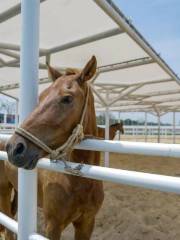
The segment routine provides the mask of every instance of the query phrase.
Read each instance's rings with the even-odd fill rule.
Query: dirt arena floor
[[[105,182],[104,184],[105,196],[104,204],[97,217],[95,229],[93,233],[92,240],[180,240],[180,198],[177,194],[164,193],[157,191],[147,190],[140,188],[114,184]],[[155,157],[146,157],[138,155],[127,155],[110,154],[110,167],[146,172],[170,175],[175,176],[180,176],[180,160],[178,159]],[[62,240],[73,240],[73,229],[71,225],[63,232]]]

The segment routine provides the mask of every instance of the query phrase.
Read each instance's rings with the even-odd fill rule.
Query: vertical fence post
[[[21,3],[22,27],[21,30],[22,35],[21,38],[21,47],[20,70],[21,74],[20,91],[20,124],[33,109],[37,103],[38,91],[38,75],[39,41],[39,16],[40,0],[22,0]],[[18,187],[19,191],[18,200],[18,240],[27,240],[30,233],[35,232],[37,224],[37,169],[31,171],[22,169],[19,169],[18,174]]]
[[[158,134],[157,138],[157,142],[160,143],[160,115],[161,114],[157,113],[158,123],[158,129],[157,136]]]
[[[147,130],[148,132],[147,125],[147,112],[145,112],[145,142],[147,142]]]
[[[106,106],[105,119],[105,139],[107,139],[108,141],[109,137],[109,110]],[[104,165],[105,167],[109,167],[109,152],[105,152],[104,155]]]
[[[7,113],[5,113],[4,116],[4,124],[7,124]]]
[[[15,127],[17,127],[19,122],[19,113],[18,115],[19,111],[19,102],[20,101],[16,100],[16,106],[15,119]]]
[[[176,142],[176,119],[175,112],[173,112],[173,144],[177,143]]]
[[[118,113],[118,123],[120,123],[120,110]],[[120,129],[118,132],[118,139],[120,142]]]

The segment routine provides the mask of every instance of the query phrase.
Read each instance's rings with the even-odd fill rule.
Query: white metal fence
[[[81,170],[81,176],[88,178],[114,182],[115,183],[125,184],[140,187],[168,192],[172,192],[180,194],[180,178],[176,177],[166,176],[156,174],[152,174],[125,170],[109,168],[84,164]],[[176,144],[165,144],[147,143],[129,142],[125,142],[102,140],[85,140],[75,147],[77,149],[82,149],[94,151],[106,151],[110,152],[123,153],[138,154],[171,157],[180,158],[180,146]],[[70,174],[65,168],[63,162],[54,163],[47,159],[40,159],[37,166],[39,168],[43,168],[48,170]],[[0,214],[0,223],[3,224],[13,232],[17,233],[18,223],[1,213]],[[47,239],[33,232],[29,233],[29,238],[24,239]],[[7,160],[7,154],[4,152],[0,152],[0,160]],[[70,162],[70,166],[74,168],[78,164]],[[1,135],[0,137],[6,140],[9,136],[5,135]],[[23,196],[22,201],[26,201]],[[27,211],[24,208],[23,211]]]
[[[39,53],[38,48],[39,40],[39,0],[22,0],[21,3],[22,27],[21,52],[21,70],[20,105],[20,122],[32,111],[37,101],[38,69],[38,57]],[[0,223],[2,224],[18,235],[18,240],[39,239],[47,239],[42,236],[36,234],[37,230],[37,170],[30,171],[22,169],[19,169],[18,174],[18,223],[1,213],[0,214]],[[105,180],[125,184],[170,192],[180,193],[180,179],[176,177],[165,176],[154,174],[136,172],[117,169],[106,168],[98,166],[84,165],[81,171],[82,176],[94,179]],[[163,156],[180,157],[180,147],[175,144],[162,144],[125,142],[94,140],[86,140],[76,147],[78,149],[85,149],[95,151],[100,151],[137,154]],[[49,159],[43,159],[38,162],[38,167],[47,169],[53,171],[63,172],[67,173],[63,164],[50,162]],[[0,152],[0,160],[7,160],[7,154],[4,152]],[[2,139],[7,139],[9,135],[2,135]],[[74,163],[69,164],[73,167],[77,165]]]
[[[131,125],[133,126],[124,126],[125,135],[146,135],[144,134],[151,135],[158,135],[158,131],[160,131],[160,135],[162,136],[166,136],[173,135],[174,133],[174,131],[173,126],[160,126],[160,130],[158,127],[159,126],[146,126],[148,127],[142,126],[137,126]],[[180,135],[180,126],[176,126],[175,133],[175,135]]]
[[[174,130],[173,126],[160,126],[160,130],[157,125],[153,126],[147,126],[147,127],[144,125],[140,126],[134,125],[125,125],[123,126],[124,130],[124,134],[127,135],[133,135],[131,136],[139,135],[143,135],[147,134],[148,135],[158,135],[158,128],[160,131],[160,135],[163,136],[170,136],[174,134]],[[175,131],[175,135],[180,135],[180,126],[176,126]],[[103,128],[105,128],[105,125],[97,125]]]
[[[117,131],[115,138],[117,140],[133,141],[150,142],[158,142],[175,143],[179,143],[180,141],[180,126],[163,126],[161,125],[160,127],[155,125],[156,126],[149,126],[141,125],[143,126],[131,125],[125,125],[123,126],[124,130],[124,134],[122,135]],[[105,125],[97,125],[103,128],[105,128]]]
[[[1,123],[0,126],[0,134],[9,134],[7,133],[11,134],[14,130],[15,128],[15,124],[13,124]]]

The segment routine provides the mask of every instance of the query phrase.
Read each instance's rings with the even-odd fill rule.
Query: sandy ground
[[[105,200],[96,220],[96,225],[91,240],[180,240],[180,197],[174,194],[164,193],[156,191],[133,187],[108,183],[104,183],[105,196]],[[124,155],[110,154],[110,167],[132,170],[176,176],[180,176],[180,164],[179,159],[152,157],[147,157],[135,155]],[[62,240],[73,240],[73,229],[71,225],[63,232]]]

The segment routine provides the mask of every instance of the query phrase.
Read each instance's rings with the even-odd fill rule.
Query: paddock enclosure
[[[60,1],[56,0],[24,0],[20,2],[16,0],[0,1],[0,33],[1,37],[0,48],[0,90],[2,94],[14,98],[17,102],[17,110],[20,124],[34,108],[37,102],[38,94],[50,84],[50,80],[47,75],[46,62],[62,70],[68,67],[73,67],[81,69],[85,62],[93,55],[97,56],[98,66],[96,74],[90,83],[95,97],[95,106],[97,111],[106,111],[106,140],[86,139],[74,148],[80,149],[93,150],[105,152],[105,167],[82,165],[81,174],[85,177],[113,182],[106,183],[105,188],[109,189],[107,202],[111,195],[118,201],[113,204],[105,202],[110,210],[119,212],[117,219],[122,216],[121,220],[108,222],[108,215],[104,208],[99,215],[104,217],[104,222],[98,220],[99,227],[114,224],[112,231],[105,236],[101,230],[98,239],[110,239],[109,235],[116,234],[113,239],[119,239],[120,235],[124,239],[129,239],[129,233],[122,230],[128,228],[127,224],[132,226],[129,230],[135,239],[179,239],[179,229],[172,225],[172,235],[168,238],[153,226],[153,219],[149,219],[150,214],[140,217],[133,208],[133,201],[127,202],[129,208],[121,211],[122,199],[127,197],[124,190],[129,191],[128,199],[134,195],[136,187],[142,187],[143,190],[138,189],[137,200],[140,196],[152,194],[157,199],[161,194],[170,202],[170,193],[177,199],[180,192],[180,181],[178,172],[164,171],[156,172],[150,168],[137,167],[135,163],[134,154],[141,156],[157,156],[163,159],[166,166],[167,156],[176,161],[180,156],[180,148],[178,144],[172,144],[117,141],[108,141],[109,111],[129,111],[150,112],[156,115],[160,121],[160,116],[168,112],[178,112],[180,107],[180,94],[179,78],[143,37],[111,0],[64,0]],[[18,200],[18,223],[0,212],[0,223],[4,225],[18,235],[18,240],[35,239],[47,239],[37,232],[37,169],[30,171],[19,169],[18,180],[19,195]],[[48,159],[41,159],[38,164],[38,168],[67,173],[62,162],[53,163]],[[167,214],[171,218],[165,221],[168,228],[170,220],[180,222],[177,213],[179,206],[177,202],[177,209]],[[117,163],[109,162],[109,151],[118,154]],[[119,154],[128,154],[128,159],[132,164],[126,164],[126,160],[119,160]],[[6,152],[0,152],[0,160],[7,160]],[[142,231],[146,234],[151,234],[148,238],[135,235]],[[140,201],[141,205],[137,209],[146,207],[144,202]],[[8,139],[9,135],[1,135],[1,139]],[[74,162],[70,164],[73,168],[77,166]],[[116,191],[123,192],[117,197]],[[132,218],[136,226],[133,232],[133,225]],[[122,221],[126,221],[126,226],[121,225]],[[147,226],[143,227],[142,223],[148,222]],[[161,217],[157,215],[153,215],[156,219]],[[164,205],[162,196],[160,203]],[[164,229],[160,222],[159,227]],[[160,193],[153,190],[164,191]],[[120,225],[125,227],[120,230]],[[145,202],[147,198],[142,198]],[[172,204],[176,202],[172,199]],[[97,239],[94,234],[93,238]]]

